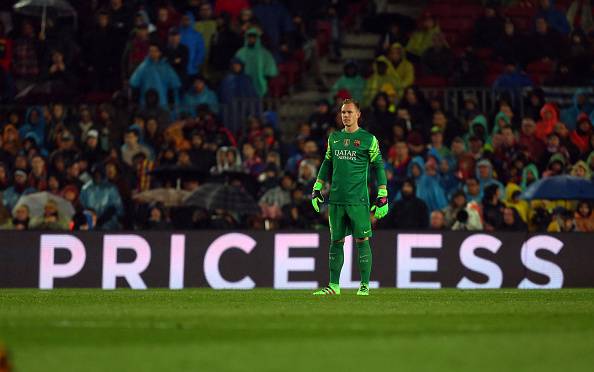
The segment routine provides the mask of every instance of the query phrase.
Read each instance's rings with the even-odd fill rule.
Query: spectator
[[[201,2],[199,9],[199,15],[198,20],[194,25],[195,30],[201,34],[203,38],[205,50],[205,57],[204,64],[202,68],[204,74],[210,77],[209,73],[210,69],[209,58],[211,50],[211,44],[213,39],[216,38],[217,28],[217,21],[214,19],[212,5],[208,2]]]
[[[474,39],[473,41],[473,45],[478,48],[491,48],[501,39],[503,28],[503,22],[497,13],[496,3],[489,1],[484,8],[484,14],[475,22],[473,34]]]
[[[536,22],[541,18],[545,20],[555,31],[563,35],[567,35],[570,31],[570,26],[567,17],[559,10],[555,9],[555,5],[554,0],[539,0],[539,8],[535,16]]]
[[[425,172],[421,174],[417,181],[417,196],[425,202],[429,211],[440,210],[447,206],[447,199],[443,187],[441,186],[439,176],[437,170],[438,164],[434,157],[431,156],[425,163]]]
[[[0,69],[3,69],[5,73],[11,72],[11,68],[13,57],[13,40],[7,36],[4,24],[1,20],[0,22],[0,49],[2,52],[0,55]]]
[[[415,70],[413,64],[408,61],[406,57],[406,52],[400,43],[394,43],[388,50],[387,56],[393,67],[396,84],[396,98],[402,98],[405,89],[414,84],[415,78]]]
[[[28,186],[37,191],[43,191],[47,190],[48,186],[47,181],[48,175],[46,163],[45,159],[39,155],[34,155],[31,160],[31,169],[30,173],[28,177]]]
[[[43,230],[68,230],[68,225],[69,221],[63,216],[60,216],[57,203],[50,199],[45,205],[43,214],[37,218],[33,218],[30,223],[30,228],[34,229]]]
[[[269,48],[275,55],[278,51],[278,48],[283,35],[293,30],[293,24],[292,19],[285,5],[278,1],[274,0],[259,0],[254,3],[252,10],[254,16],[262,28],[263,33],[267,39]]]
[[[207,86],[205,78],[199,75],[193,79],[193,84],[184,96],[183,101],[184,110],[190,112],[192,116],[196,116],[198,106],[205,104],[212,113],[218,114],[219,110],[219,103],[216,94]]]
[[[173,7],[163,4],[157,10],[157,17],[155,26],[156,28],[156,36],[161,44],[165,45],[168,41],[171,29],[176,27],[179,22],[179,15]]]
[[[519,146],[523,147],[533,161],[539,159],[545,150],[545,145],[543,141],[536,137],[536,125],[533,119],[529,117],[524,117],[522,120],[521,129],[518,142]]]
[[[151,44],[148,57],[139,65],[130,78],[130,86],[139,90],[143,102],[146,92],[150,89],[154,89],[158,94],[160,106],[166,107],[169,95],[177,96],[177,90],[182,86],[179,78],[169,63],[162,58],[162,54],[160,48],[157,44]]]
[[[15,78],[16,88],[20,91],[35,81],[41,72],[41,56],[42,46],[36,37],[34,28],[30,21],[24,21],[22,24],[21,36],[14,41],[14,46],[13,73]]]
[[[287,174],[282,177],[279,185],[265,192],[259,200],[259,204],[262,211],[262,217],[274,220],[279,220],[282,216],[282,208],[291,203],[291,192],[295,187],[295,180],[289,175]]]
[[[107,11],[108,11],[111,21],[115,31],[114,45],[117,55],[122,55],[126,42],[129,36],[132,25],[132,12],[127,5],[123,3],[123,0],[110,0],[110,4]]]
[[[133,158],[137,153],[141,153],[145,155],[148,159],[152,159],[153,155],[152,151],[147,146],[142,144],[139,142],[140,134],[139,128],[132,126],[126,131],[124,139],[124,143],[121,148],[121,155],[123,162],[129,166],[133,166]]]
[[[466,195],[463,190],[458,190],[453,194],[447,207],[443,209],[444,224],[446,228],[450,229],[454,224],[457,220],[457,216],[460,211],[465,209],[467,203],[466,199]]]
[[[359,102],[363,102],[363,95],[365,87],[365,80],[359,73],[357,64],[354,60],[350,60],[345,63],[343,70],[344,70],[343,75],[335,82],[331,89],[331,97],[334,97],[339,91],[344,89],[348,91],[352,98]]]
[[[594,31],[594,21],[592,15],[591,0],[575,0],[571,2],[566,15],[569,26],[572,30],[578,29],[583,31],[584,33],[588,34]]]
[[[311,213],[311,206],[308,200],[304,196],[304,191],[300,188],[296,188],[291,191],[291,202],[282,208],[283,216],[281,223],[281,228],[295,228],[302,229],[307,228],[315,217]]]
[[[136,27],[133,32],[133,37],[126,44],[122,57],[122,66],[121,70],[123,74],[122,78],[125,80],[130,76],[145,59],[147,57],[151,44],[149,38],[148,24],[144,23]]]
[[[168,39],[166,53],[167,60],[177,74],[181,81],[185,81],[187,74],[187,70],[189,55],[189,51],[186,45],[182,44],[179,29],[176,27],[172,27],[168,33]]]
[[[430,223],[429,228],[432,230],[444,230],[446,229],[444,213],[440,210],[433,210],[435,211],[431,212],[430,219]]]
[[[429,213],[427,206],[424,201],[416,196],[415,181],[409,178],[403,182],[401,192],[401,199],[394,202],[388,216],[385,219],[387,226],[398,229],[418,229],[427,228],[429,223],[428,219]]]
[[[572,105],[566,109],[562,110],[560,120],[567,126],[570,131],[576,129],[576,125],[580,114],[585,114],[587,118],[594,110],[594,106],[591,101],[588,92],[584,89],[576,89],[576,90],[573,96]]]
[[[578,121],[577,128],[571,132],[570,137],[571,141],[577,148],[582,155],[590,154],[591,148],[590,140],[594,132],[592,124],[587,114],[581,113],[578,117]]]
[[[575,214],[575,219],[576,223],[577,231],[584,232],[594,232],[594,215],[592,212],[592,208],[590,202],[586,201],[580,201],[577,206]]]
[[[528,98],[525,107],[525,112],[524,116],[532,118],[536,123],[540,118],[540,112],[545,103],[545,94],[542,88],[537,87],[530,90],[528,94]]]
[[[503,221],[503,213],[504,205],[501,201],[500,189],[497,184],[490,184],[484,188],[484,194],[482,202],[483,210],[483,216],[485,224],[485,230],[490,231],[494,231],[502,227]]]
[[[414,62],[418,61],[427,49],[431,47],[435,35],[440,32],[440,27],[436,24],[434,16],[432,14],[426,13],[420,23],[421,27],[412,33],[406,47],[407,52],[410,56],[411,60]]]
[[[231,27],[229,14],[225,13],[217,16],[217,31],[212,40],[211,45],[209,59],[209,72],[213,74],[216,81],[220,80],[226,72],[235,53],[242,45],[242,39]]]
[[[550,103],[546,103],[540,111],[541,119],[537,124],[535,130],[535,137],[544,142],[550,134],[553,133],[555,126],[559,121],[559,116],[557,108],[554,104]]]
[[[397,74],[392,64],[388,58],[384,56],[378,56],[373,63],[373,73],[367,80],[364,93],[363,107],[369,106],[376,95],[381,92],[386,93],[392,103],[395,99],[397,94],[399,84],[397,80]]]
[[[452,231],[474,231],[483,230],[483,225],[480,214],[478,210],[480,208],[476,202],[469,202],[466,207],[458,212],[456,218],[456,222],[452,226]]]
[[[503,198],[505,190],[501,182],[497,180],[496,176],[494,174],[493,166],[491,162],[487,159],[482,159],[477,163],[476,168],[476,174],[480,184],[481,193],[485,193],[486,188],[493,184],[497,186],[498,190],[498,197]]]
[[[194,27],[195,21],[194,17],[191,13],[182,14],[179,30],[181,37],[181,43],[187,47],[189,52],[188,59],[188,63],[186,71],[189,76],[198,74],[206,56],[206,52],[204,40],[200,32],[196,31]]]
[[[533,85],[533,83],[529,76],[518,67],[514,61],[508,61],[505,65],[505,69],[503,73],[497,77],[493,84],[493,89],[498,90],[518,90],[522,88],[529,87]]]
[[[33,106],[28,108],[25,116],[25,120],[23,124],[19,129],[19,137],[24,138],[30,133],[34,133],[38,141],[38,145],[43,147],[45,140],[45,136],[46,126],[44,114],[42,107],[38,106]]]
[[[535,21],[536,26],[534,32],[528,36],[526,43],[526,53],[529,62],[540,61],[544,61],[546,62],[558,60],[563,54],[564,50],[564,43],[562,38],[553,28],[552,30],[544,17],[537,17]]]
[[[1,229],[18,230],[28,230],[30,227],[30,222],[29,207],[25,204],[21,204],[16,210],[13,218],[3,225],[2,225]]]
[[[222,146],[217,150],[216,155],[216,165],[210,170],[211,174],[219,175],[225,172],[242,172],[243,170],[241,157],[237,148],[233,147]]]
[[[234,21],[239,17],[241,11],[245,9],[249,9],[249,2],[246,0],[217,0],[215,3],[215,13],[218,14],[226,13],[231,16]]]
[[[167,230],[171,228],[171,224],[166,219],[165,211],[162,207],[157,204],[154,204],[149,207],[148,216],[145,226],[145,229],[150,230]]]
[[[320,138],[318,145],[322,145],[326,141],[322,139],[325,139],[327,131],[335,126],[335,113],[331,112],[330,106],[327,100],[321,99],[316,102],[316,108],[314,112],[308,118],[307,122],[310,126],[311,132],[311,137],[316,138]]]
[[[530,207],[527,201],[521,199],[522,187],[514,183],[508,183],[505,190],[505,199],[504,203],[507,207],[515,209],[519,216],[523,222],[527,222],[528,220],[529,209]]]
[[[562,207],[558,207],[555,212],[552,221],[547,228],[547,232],[573,232],[577,231],[576,222],[574,218],[574,213]]]
[[[500,228],[501,230],[506,231],[518,232],[519,231],[527,231],[527,226],[525,222],[521,219],[519,213],[515,208],[505,207],[502,214],[502,222]]]
[[[253,84],[251,77],[244,73],[244,64],[240,58],[233,58],[230,63],[230,71],[223,80],[220,85],[220,97],[221,103],[228,104],[232,102],[236,98],[257,98],[258,94]]]
[[[431,46],[426,50],[421,57],[421,61],[424,71],[428,75],[434,75],[439,76],[445,79],[449,78],[455,62],[455,57],[450,48],[443,33],[436,33]]]
[[[390,23],[388,31],[382,34],[381,38],[376,51],[376,55],[387,54],[388,50],[393,44],[398,43],[402,45],[406,45],[407,38],[402,31],[399,23],[394,21]]]
[[[483,197],[483,193],[478,179],[474,177],[470,177],[465,180],[464,190],[467,200],[470,202],[481,202]]]
[[[245,67],[246,74],[251,77],[253,83],[256,91],[259,97],[263,97],[268,92],[268,79],[274,77],[278,74],[276,63],[270,52],[261,45],[260,32],[255,28],[250,28],[245,35],[245,45],[237,51],[235,57],[242,61]]]
[[[166,108],[160,105],[158,92],[154,89],[150,88],[145,93],[145,103],[141,110],[133,116],[133,123],[136,123],[144,129],[144,125],[140,123],[145,123],[145,119],[154,118],[157,122],[159,130],[165,130],[171,123],[171,114]],[[126,120],[125,126],[127,127],[129,124]]]
[[[592,173],[589,167],[584,161],[580,160],[573,165],[571,170],[570,175],[577,177],[582,178],[586,180],[591,180],[592,176]]]
[[[395,114],[389,111],[390,101],[388,95],[385,93],[381,92],[376,95],[373,101],[371,109],[369,113],[364,115],[366,123],[367,130],[374,135],[382,142],[380,144],[384,149],[386,145],[386,139],[388,139],[389,135],[392,131],[392,126],[396,119]]]
[[[82,188],[80,196],[81,203],[86,208],[95,210],[98,217],[97,220],[97,229],[108,230],[118,229],[120,225],[118,218],[122,216],[124,211],[121,198],[117,188],[105,178],[104,169],[97,164],[92,171],[93,179]]]
[[[12,210],[17,203],[19,198],[24,195],[25,195],[38,191],[28,186],[28,176],[26,170],[21,168],[16,168],[14,171],[13,185],[9,187],[3,192],[2,196],[3,200],[3,204],[8,210]]]

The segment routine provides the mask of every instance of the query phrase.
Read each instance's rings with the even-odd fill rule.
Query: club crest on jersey
[[[345,147],[349,146],[350,142],[350,139],[346,138],[345,140],[344,138],[343,144]]]
[[[359,147],[361,143],[360,144],[360,140],[356,139],[353,141],[353,143],[355,147]]]

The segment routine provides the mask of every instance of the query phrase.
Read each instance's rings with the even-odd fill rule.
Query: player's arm
[[[321,193],[324,183],[327,181],[328,177],[329,170],[332,160],[331,141],[329,136],[325,155],[319,170],[317,178],[313,188],[312,195],[312,204],[317,213],[319,210],[319,204],[324,203],[324,198]]]
[[[369,149],[369,157],[371,166],[375,171],[378,188],[377,197],[371,209],[374,213],[374,216],[379,219],[383,218],[388,213],[388,208],[387,179],[385,173],[383,161],[380,151],[378,142],[376,137],[373,135],[372,143]]]

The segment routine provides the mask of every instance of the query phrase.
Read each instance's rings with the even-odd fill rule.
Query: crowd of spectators
[[[513,22],[501,16],[504,5],[488,2],[467,45],[453,47],[435,14],[425,13],[416,29],[406,33],[397,23],[391,24],[377,46],[377,57],[368,65],[359,61],[344,61],[344,73],[329,89],[328,99],[320,100],[291,141],[282,141],[283,125],[271,111],[249,116],[239,131],[230,130],[221,119],[220,107],[239,97],[257,98],[278,93],[281,86],[297,83],[295,75],[308,69],[323,90],[325,83],[318,63],[324,47],[319,38],[320,22],[329,25],[328,56],[340,62],[342,30],[356,11],[369,18],[376,16],[354,2],[230,1],[113,1],[78,4],[80,30],[76,33],[50,17],[47,30],[41,35],[33,19],[14,16],[10,33],[0,22],[0,88],[4,102],[0,135],[0,226],[15,229],[267,228],[315,228],[327,223],[324,207],[320,216],[311,209],[309,196],[330,132],[341,128],[338,110],[343,99],[352,97],[360,101],[364,109],[361,125],[379,139],[389,183],[390,213],[377,227],[409,229],[594,231],[594,219],[589,202],[522,201],[521,192],[539,178],[568,173],[590,179],[594,166],[593,104],[590,90],[576,90],[573,104],[562,108],[549,101],[537,85],[523,98],[512,90],[537,83],[588,86],[594,80],[590,43],[589,0],[572,2],[567,17],[546,0],[534,5],[534,31],[526,35],[515,34]],[[209,181],[230,183],[246,200],[255,200],[260,213],[248,213],[243,210],[213,210],[140,202],[139,194],[159,188],[175,187],[190,194]],[[464,107],[456,113],[445,110],[439,97],[426,96],[416,84],[436,75],[449,84],[478,85],[490,83],[507,91],[499,95],[495,109],[487,112],[472,93],[464,95]],[[65,198],[77,212],[65,219],[55,202],[48,202],[37,216],[18,198],[42,191]],[[557,72],[538,82],[522,70],[536,62],[568,67],[562,73],[575,79],[560,81]],[[491,80],[488,64],[477,55],[479,51],[505,68]],[[525,109],[521,116],[518,101],[525,98]]]

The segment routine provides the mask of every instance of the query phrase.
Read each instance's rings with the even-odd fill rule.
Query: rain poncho
[[[162,59],[156,62],[147,57],[138,67],[131,76],[130,81],[131,86],[140,90],[142,104],[144,105],[145,94],[149,89],[153,89],[157,91],[159,98],[160,106],[167,107],[167,93],[169,89],[176,90],[181,87],[181,82],[175,71],[167,61]]]
[[[380,92],[384,92],[392,99],[396,99],[399,84],[397,80],[397,75],[392,63],[387,59],[384,55],[377,57],[373,65],[373,73],[367,80],[365,89],[363,106],[369,106],[376,95]],[[385,74],[381,75],[378,71],[378,63],[382,62],[387,66]]]
[[[397,97],[401,98],[404,92],[404,89],[413,84],[415,80],[415,70],[413,64],[406,59],[406,52],[400,43],[394,43],[389,49],[400,49],[402,58],[397,66],[393,66],[396,78],[396,89]]]
[[[448,203],[444,190],[440,183],[440,178],[438,174],[433,175],[429,175],[425,172],[417,179],[417,196],[425,202],[430,213],[435,210],[440,210],[446,207]],[[425,167],[437,167],[435,160],[430,159],[425,165]]]
[[[433,27],[428,30],[423,29],[413,32],[406,46],[406,51],[418,57],[422,56],[425,51],[433,45],[433,41],[435,36],[441,32],[438,25],[434,25]]]
[[[232,102],[234,98],[257,98],[258,94],[255,89],[254,85],[250,76],[246,75],[243,70],[239,73],[229,72],[222,81],[219,88],[219,94],[221,103],[228,104]],[[230,61],[231,64],[239,62],[244,67],[244,63],[240,59],[234,58]]]
[[[268,89],[268,82],[267,78],[273,77],[277,75],[278,71],[276,63],[271,53],[266,48],[262,46],[259,31],[255,28],[250,28],[246,33],[244,46],[238,50],[235,56],[243,62],[246,74],[251,77],[253,83],[257,93],[261,97],[267,93]],[[257,39],[255,45],[250,47],[248,44],[248,35],[256,35]]]
[[[504,124],[504,125],[509,126],[511,123],[510,118],[504,113],[500,111],[495,117],[494,122],[492,134],[494,135],[500,132],[501,130],[501,122],[505,123]]]
[[[330,98],[333,99],[340,90],[346,90],[350,93],[351,97],[359,102],[363,102],[363,94],[365,87],[366,81],[357,71],[354,76],[347,76],[345,72],[334,84],[331,89],[331,94]],[[345,70],[350,66],[345,64]]]
[[[581,113],[585,113],[589,116],[594,110],[594,106],[589,100],[589,93],[587,90],[580,88],[575,91],[573,98],[572,105],[561,112],[561,121],[567,126],[569,130],[574,130],[576,127],[578,115]],[[579,97],[583,95],[586,99],[585,103],[581,105],[579,103]]]
[[[204,63],[206,52],[205,44],[202,35],[191,26],[186,27],[180,26],[179,30],[181,38],[181,44],[185,45],[188,49],[189,53],[188,59],[187,72],[190,75],[196,75],[200,69],[200,66]],[[195,24],[195,20],[191,12],[186,15],[189,16],[191,20],[191,24]]]
[[[490,161],[486,159],[483,159],[476,164],[476,177],[479,181],[481,193],[484,195],[484,191],[489,185],[494,184],[498,186],[500,193],[500,199],[503,199],[505,195],[505,189],[502,183],[496,179],[493,175],[493,167]],[[489,174],[487,178],[481,178],[479,168],[479,167],[484,166],[489,167]]]
[[[528,220],[529,205],[527,201],[520,199],[516,201],[513,198],[513,194],[516,192],[520,192],[522,191],[521,187],[514,183],[509,183],[505,189],[505,198],[504,202],[506,206],[513,208],[517,211],[519,215],[524,222],[527,222]]]
[[[81,189],[80,200],[84,207],[92,209],[96,212],[98,219],[101,223],[100,229],[107,230],[115,229],[119,228],[118,218],[124,214],[124,210],[121,198],[117,188],[109,182],[104,180],[98,183],[94,181],[89,182]]]
[[[243,172],[242,160],[238,149],[234,147],[221,146],[217,151],[216,156],[216,166],[211,169],[211,174],[221,174],[225,172]],[[235,156],[234,157],[234,161],[231,163],[227,157],[227,152],[233,152]]]
[[[525,166],[522,171],[522,178],[520,187],[522,192],[526,191],[527,187],[529,186],[528,181],[528,173],[532,173],[533,179],[532,183],[533,182],[535,182],[539,180],[540,176],[539,177],[539,172],[535,164],[530,164],[526,166]]]
[[[37,192],[37,190],[31,187],[26,187],[18,188],[14,186],[9,186],[2,194],[2,201],[4,206],[11,212],[21,196]]]
[[[26,138],[28,133],[34,133],[38,142],[37,141],[37,145],[43,147],[45,140],[45,128],[46,126],[45,119],[42,107],[38,106],[33,106],[28,109],[25,116],[25,120],[23,125],[19,129],[19,137]],[[38,120],[34,123],[31,122],[31,112],[36,111],[38,115]]]
[[[588,166],[587,163],[582,160],[580,160],[574,164],[570,173],[570,175],[584,178],[585,179],[590,180],[592,177],[592,172]],[[581,175],[579,170],[577,169],[581,167],[583,175]]]
[[[558,112],[554,104],[548,103],[542,107],[540,112],[541,116],[541,120],[537,123],[535,132],[535,136],[542,141],[546,141],[548,135],[554,131],[554,127],[559,121],[559,117]],[[550,113],[550,118],[548,119],[545,118],[546,113]]]
[[[219,104],[218,99],[215,93],[206,86],[205,86],[202,92],[198,93],[193,87],[185,94],[182,103],[183,109],[182,111],[190,112],[192,116],[196,116],[197,111],[197,107],[202,104],[207,104],[211,112],[215,113],[215,114],[219,112]]]
[[[484,144],[491,143],[491,138],[489,135],[487,120],[485,116],[481,114],[476,116],[471,122],[469,128],[468,134],[465,137],[465,142],[468,149],[470,137],[477,136],[482,138]],[[480,126],[484,129],[482,137],[478,133],[475,128],[475,126]]]

